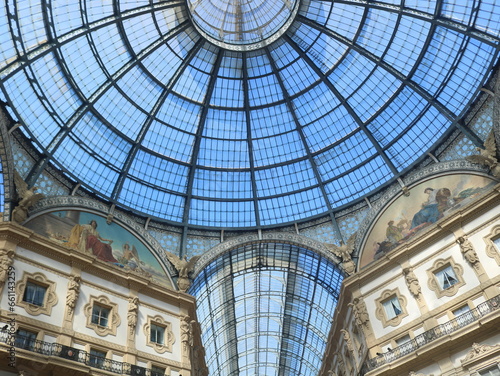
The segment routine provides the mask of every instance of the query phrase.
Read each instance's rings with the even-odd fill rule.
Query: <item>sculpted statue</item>
[[[341,242],[341,245],[339,246],[329,243],[325,243],[328,250],[329,250],[342,260],[342,265],[345,272],[349,275],[355,272],[356,266],[350,255],[354,252],[354,245],[357,233],[353,233],[350,237],[346,243]]]
[[[340,332],[342,332],[344,337],[345,342],[346,340],[346,345],[349,351],[354,355],[355,350],[351,339],[350,334],[347,330],[343,329],[341,329]]]
[[[369,317],[367,309],[365,303],[360,299],[362,298],[354,298],[352,302],[352,303],[347,304],[353,308],[353,312],[357,323],[360,327],[367,326],[369,321]]]
[[[472,244],[465,235],[457,239],[457,242],[464,257],[472,266],[476,266],[474,265],[479,262],[479,260],[476,252]]]
[[[137,323],[138,311],[138,297],[136,296],[134,297],[130,297],[129,300],[127,318],[130,334],[132,335],[134,334]]]
[[[175,255],[169,252],[166,252],[167,257],[172,264],[178,272],[179,276],[177,282],[179,290],[185,293],[190,286],[191,282],[189,276],[190,273],[194,270],[194,266],[200,257],[201,256],[194,256],[188,261],[186,255],[182,259]]]
[[[421,287],[419,284],[418,280],[411,267],[407,268],[403,268],[403,272],[407,286],[411,294],[417,299],[420,297],[421,291]]]
[[[44,198],[44,195],[40,193],[36,193],[37,187],[28,188],[27,184],[15,169],[14,172],[14,181],[17,193],[19,197],[19,201],[17,205],[13,210],[12,215],[12,220],[17,223],[21,223],[27,218],[28,214],[28,209],[39,201],[40,199]]]
[[[183,350],[184,354],[188,355],[189,354],[189,350],[193,340],[192,339],[192,322],[189,316],[185,315],[181,318],[181,341],[183,348]]]
[[[4,249],[0,249],[0,288],[6,281],[8,276],[9,268],[12,265],[13,261],[14,251],[12,250]]]
[[[68,313],[70,316],[73,314],[76,303],[77,302],[80,290],[80,277],[78,276],[73,276],[73,274],[70,278],[68,285],[68,288],[66,300],[66,304],[68,307]]]
[[[497,150],[495,140],[494,132],[495,131],[491,130],[484,144],[485,148],[483,149],[479,147],[475,149],[481,154],[464,157],[469,162],[486,166],[491,170],[492,175],[498,178],[500,177],[500,166],[498,163],[497,154]]]

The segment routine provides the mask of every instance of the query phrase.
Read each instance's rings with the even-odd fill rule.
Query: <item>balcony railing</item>
[[[48,356],[53,356],[81,363],[91,367],[96,368],[118,374],[125,375],[148,376],[164,376],[160,373],[146,368],[131,364],[108,359],[91,354],[83,350],[70,347],[55,343],[50,343],[38,340],[15,333],[11,333],[3,330],[0,334],[0,341],[16,348],[22,349]]]
[[[500,295],[480,304],[475,308],[459,316],[452,320],[437,326],[419,335],[407,342],[387,352],[369,360],[364,365],[362,374],[368,372],[414,352],[421,347],[434,341],[442,337],[450,334],[492,312],[500,309]]]

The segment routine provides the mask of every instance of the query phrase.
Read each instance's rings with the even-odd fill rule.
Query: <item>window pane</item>
[[[28,281],[25,290],[23,298],[23,302],[24,301],[28,303],[40,306],[43,306],[46,287],[41,286]]]

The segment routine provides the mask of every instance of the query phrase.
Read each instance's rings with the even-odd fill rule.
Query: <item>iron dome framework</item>
[[[69,178],[109,202],[154,220],[178,224],[186,228],[225,228],[244,229],[273,227],[327,215],[333,220],[335,212],[354,203],[403,176],[428,153],[433,151],[454,129],[459,129],[476,145],[482,144],[478,136],[459,121],[475,98],[498,60],[500,15],[496,1],[330,1],[302,0],[293,21],[276,41],[252,51],[233,51],[206,41],[192,22],[186,2],[175,0],[162,1],[56,2],[48,0],[11,1],[0,4],[1,41],[0,88],[11,115],[22,124],[21,130],[43,156],[26,176],[32,184],[48,164],[55,165]],[[204,14],[205,19],[215,25],[217,14]]]
[[[342,273],[336,264],[324,256],[297,245],[262,241],[243,245],[221,255],[204,267],[195,278],[189,292],[197,298],[197,312],[206,353],[206,361],[211,375],[259,375],[274,376],[305,375],[316,376],[320,369],[343,278]]]

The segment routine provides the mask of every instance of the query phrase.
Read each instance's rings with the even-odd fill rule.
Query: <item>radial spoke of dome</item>
[[[142,142],[153,121],[169,94],[171,94],[173,88],[184,71],[199,51],[204,42],[201,38],[194,46],[183,61],[162,92],[152,109],[140,131],[134,144],[127,157],[111,196],[111,200],[117,200],[119,196],[125,180],[128,174],[128,172],[137,152],[141,147]]]
[[[333,212],[331,204],[328,198],[328,196],[316,164],[313,157],[305,136],[292,103],[288,92],[285,86],[274,61],[268,48],[266,46],[265,50],[269,61],[272,67],[273,72],[276,72],[275,76],[285,99],[286,105],[294,121],[295,126],[301,140],[303,146],[306,151],[307,159],[312,169],[320,190],[332,223],[334,231],[341,240],[341,233]]]
[[[426,90],[377,56],[373,54],[364,48],[354,43],[350,40],[317,23],[306,18],[298,14],[297,19],[301,22],[318,30],[324,33],[330,37],[338,41],[347,45],[355,51],[362,55],[380,67],[393,75],[405,85],[409,87],[433,106],[477,146],[481,146],[483,141],[473,132],[459,123],[460,116],[453,114],[448,108],[442,104],[433,96],[426,91]],[[425,51],[430,41],[428,38],[426,46],[422,49]]]
[[[210,104],[210,101],[214,90],[222,60],[224,54],[224,50],[219,48],[215,62],[210,73],[210,78],[205,96],[203,102],[199,122],[195,136],[187,184],[187,193],[185,201],[183,216],[183,232],[180,245],[180,255],[183,256],[187,245],[187,235],[189,220],[189,214],[191,205],[193,186],[194,188],[194,178],[196,171],[197,162],[201,144],[201,140]]]
[[[294,49],[315,72],[321,80],[333,93],[348,112],[353,118],[371,142],[378,153],[396,177],[399,174],[396,168],[381,146],[370,131],[366,127],[353,108],[349,105],[347,101],[340,93],[311,59],[299,47],[289,36],[284,36],[287,41]]]
[[[18,55],[18,58],[13,61],[0,70],[0,76],[5,80],[34,61],[72,41],[86,35],[90,35],[95,31],[113,24],[119,21],[147,14],[153,11],[159,11],[174,7],[182,6],[186,3],[181,0],[174,0],[159,3],[157,4],[138,7],[134,9],[125,11],[117,15],[110,16],[90,23],[56,37],[54,36],[46,42],[37,46],[31,50],[26,50],[23,43],[21,52],[18,47],[18,43],[15,44]],[[12,40],[19,40],[18,36],[13,32],[14,28],[13,23],[17,23],[17,9],[11,10],[7,2],[7,13],[16,15],[15,17],[9,17],[10,32]],[[16,25],[17,30],[22,37],[20,25]],[[42,8],[43,13],[46,13],[45,7]]]
[[[82,100],[83,104],[67,121],[64,128],[62,128],[47,147],[47,154],[52,156],[64,138],[70,133],[72,129],[85,114],[89,109],[93,110],[93,105],[110,87],[115,86],[118,91],[126,97],[126,94],[116,84],[117,81],[140,62],[144,58],[152,53],[167,41],[175,36],[190,25],[187,21],[174,28],[167,34],[153,43],[137,55],[137,59],[132,59],[116,72],[110,76],[97,53],[95,58],[103,68],[103,72],[108,76],[108,80],[106,81],[87,99]],[[108,125],[118,134],[125,139],[128,138],[111,124]],[[64,69],[65,77],[71,78],[70,72],[61,65],[61,69]],[[100,114],[94,111],[94,115],[102,120]],[[78,87],[73,89],[80,94]],[[93,40],[90,36],[91,44],[93,44]]]
[[[402,7],[398,5],[374,1],[356,0],[322,0],[321,2],[339,3],[361,7],[373,8],[395,13],[399,13],[402,15],[427,21],[431,22],[436,25],[444,27],[448,29],[456,31],[476,39],[486,44],[493,46],[498,46],[498,39],[489,34],[477,29],[474,29],[451,19],[444,18],[439,16],[439,12],[433,14],[406,7]],[[436,9],[440,9],[442,5],[442,0],[437,1]]]
[[[242,61],[243,83],[242,81],[243,88],[243,92],[244,108],[246,120],[247,138],[248,149],[249,157],[249,161],[251,180],[253,200],[254,205],[255,219],[257,227],[260,227],[261,224],[260,219],[260,215],[258,199],[256,179],[255,172],[255,167],[253,143],[251,118],[250,111],[249,92],[248,83],[247,60],[247,53],[242,51]]]

